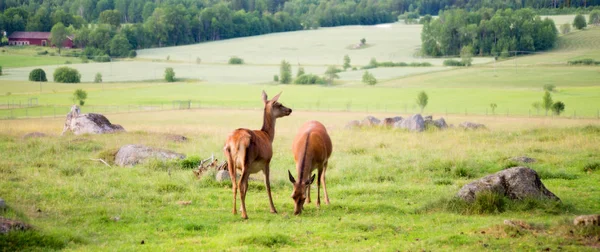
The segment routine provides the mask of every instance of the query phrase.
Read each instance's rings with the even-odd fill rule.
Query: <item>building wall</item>
[[[50,43],[49,39],[9,39],[9,45],[33,45],[44,46],[48,46],[51,44]],[[74,47],[73,46],[73,41],[69,39],[68,39],[63,43],[63,47],[70,48]]]

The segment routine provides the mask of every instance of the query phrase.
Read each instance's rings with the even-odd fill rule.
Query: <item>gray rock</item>
[[[536,162],[536,159],[525,156],[520,156],[522,157],[515,157],[511,158],[512,161],[524,163],[532,163]]]
[[[459,127],[464,128],[465,130],[472,129],[470,130],[480,129],[484,129],[486,128],[485,125],[477,123],[468,122],[464,122],[460,124]]]
[[[388,127],[393,127],[395,123],[396,123],[402,120],[403,118],[399,116],[395,116],[397,117],[392,117],[384,118],[381,122],[381,126]]]
[[[423,119],[426,121],[429,121],[427,120],[432,121],[433,119],[433,118],[430,114],[429,116],[425,116]]]
[[[5,218],[1,216],[0,217],[0,234],[5,234],[11,231],[24,231],[33,228],[29,225],[20,221],[17,221]]]
[[[29,133],[23,136],[23,139],[38,138],[44,137],[48,136],[44,133],[38,132],[32,132],[30,133]]]
[[[411,131],[416,131],[420,132],[424,130],[425,128],[425,122],[423,118],[420,114],[416,114],[408,118],[406,118],[394,124],[394,127],[397,128],[407,129]]]
[[[467,201],[473,201],[478,193],[484,191],[492,191],[506,196],[511,199],[523,199],[529,197],[542,197],[554,200],[561,200],[546,188],[541,181],[536,171],[526,167],[513,167],[482,178],[466,185],[461,188],[457,194],[457,196]]]
[[[188,138],[182,135],[172,134],[168,134],[164,137],[166,137],[166,139],[174,142],[185,142],[189,139]]]
[[[354,121],[350,121],[346,124],[345,129],[352,129],[360,127],[360,122],[357,120],[352,120]]]
[[[125,145],[120,148],[115,157],[115,164],[122,166],[132,166],[151,158],[156,159],[162,160],[177,159],[184,159],[185,155],[177,153],[172,151],[160,149],[152,148],[147,146],[141,145]]]
[[[1,198],[0,199],[0,210],[2,210],[6,209],[6,205],[5,201]]]
[[[121,132],[125,131],[123,127],[117,124],[113,124],[104,116],[100,114],[90,113],[88,114],[81,114],[71,118],[68,118],[68,120],[65,124],[65,128],[63,131],[63,133],[70,130],[76,135],[87,134],[101,134],[110,133]]]
[[[600,214],[597,214],[593,215],[584,215],[578,216],[574,219],[573,224],[577,226],[577,225],[588,226],[600,226]]]
[[[228,171],[226,170],[221,170],[217,172],[215,176],[216,181],[219,182],[230,181],[231,179],[231,178]]]
[[[432,128],[434,127],[438,129],[447,129],[448,127],[448,126],[445,121],[444,118],[442,118],[435,120],[427,119],[424,121],[426,128]]]
[[[371,127],[379,125],[381,122],[380,120],[372,116],[367,116],[361,121],[360,126],[365,127]]]

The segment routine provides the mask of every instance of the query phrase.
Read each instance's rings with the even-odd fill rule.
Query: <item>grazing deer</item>
[[[288,169],[289,180],[293,183],[293,188],[292,197],[295,203],[294,214],[299,215],[302,211],[304,203],[310,203],[310,186],[315,179],[315,175],[310,176],[313,170],[318,169],[317,194],[317,200],[316,205],[320,208],[320,185],[323,184],[324,195],[326,204],[330,204],[326,188],[326,182],[325,175],[329,158],[332,152],[332,143],[325,127],[319,121],[308,121],[299,130],[294,140],[292,148],[296,165],[298,182],[296,181]]]
[[[224,153],[227,159],[228,169],[232,181],[233,201],[233,214],[236,214],[236,205],[237,189],[239,186],[241,203],[242,218],[248,219],[245,204],[245,198],[248,187],[248,183],[249,175],[263,170],[265,178],[265,183],[269,200],[271,213],[277,213],[272,200],[269,176],[270,167],[269,166],[272,156],[272,143],[274,139],[275,129],[275,122],[277,118],[291,115],[292,109],[286,107],[279,103],[278,99],[281,93],[275,96],[272,100],[268,100],[267,95],[263,90],[262,97],[264,104],[264,112],[263,125],[261,130],[237,129],[230,134],[224,146]],[[240,170],[242,175],[238,185],[236,182],[236,170]]]

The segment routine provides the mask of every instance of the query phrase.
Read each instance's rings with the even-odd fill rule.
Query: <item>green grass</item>
[[[0,194],[15,213],[7,217],[27,220],[45,239],[33,239],[45,243],[48,238],[60,248],[77,251],[193,249],[220,250],[480,250],[482,240],[492,249],[541,250],[545,248],[575,250],[594,250],[586,246],[584,234],[571,235],[558,232],[521,232],[519,236],[499,235],[482,235],[480,231],[494,229],[506,219],[521,219],[551,231],[562,227],[564,219],[597,211],[600,192],[596,189],[600,173],[583,171],[582,167],[597,160],[598,126],[570,126],[566,125],[549,127],[530,118],[529,127],[497,130],[503,122],[488,123],[489,131],[428,131],[420,134],[384,129],[347,131],[341,129],[348,119],[360,117],[363,113],[328,113],[295,111],[291,116],[278,120],[271,174],[274,202],[279,214],[270,214],[262,174],[253,175],[258,181],[251,181],[247,203],[249,221],[231,214],[231,183],[218,183],[211,176],[197,180],[192,172],[179,164],[150,162],[133,168],[108,167],[89,158],[110,157],[119,146],[132,143],[149,145],[203,158],[214,154],[220,159],[223,140],[236,127],[259,128],[261,111],[237,111],[199,110],[112,115],[111,121],[123,125],[130,133],[119,134],[57,137],[62,125],[61,119],[45,119],[5,121],[0,128],[0,150],[4,154],[0,164]],[[442,198],[451,198],[461,186],[478,177],[503,169],[507,158],[525,155],[538,159],[531,168],[557,174],[573,174],[575,179],[562,179],[560,175],[543,179],[545,186],[561,198],[566,208],[535,202],[512,203],[504,201],[503,211],[481,211],[465,213],[442,209],[422,213],[418,211]],[[328,190],[332,204],[316,209],[314,203],[306,205],[302,216],[294,216],[287,171],[295,168],[290,148],[296,129],[309,118],[319,120],[328,127],[334,144],[334,151],[327,174]],[[163,133],[183,133],[191,141],[176,143],[166,140]],[[33,130],[52,134],[47,138],[23,140],[20,135]],[[189,206],[177,205],[180,200],[193,201]],[[458,118],[449,117],[449,123],[457,123]]]
[[[81,63],[81,59],[76,57],[68,57],[58,56],[58,51],[56,48],[33,46],[4,46],[0,53],[0,65],[4,68],[30,67],[34,66],[61,65],[68,61],[74,64],[77,63]],[[38,55],[38,52],[48,51],[47,55]],[[61,53],[65,53],[69,51],[68,49],[64,49]],[[49,54],[54,54],[57,56],[50,56]]]

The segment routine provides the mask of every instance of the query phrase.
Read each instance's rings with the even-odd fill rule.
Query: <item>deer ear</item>
[[[278,101],[279,97],[280,96],[282,92],[281,92],[278,94],[274,97],[273,97],[272,101],[274,102]]]
[[[296,183],[296,182],[290,171],[288,170],[289,179],[291,183]]]
[[[313,183],[315,179],[316,174],[313,174],[311,178],[305,182],[307,183],[305,184],[309,185]]]
[[[263,89],[262,94],[262,98],[264,103],[267,103],[268,99],[268,97],[265,91]]]

